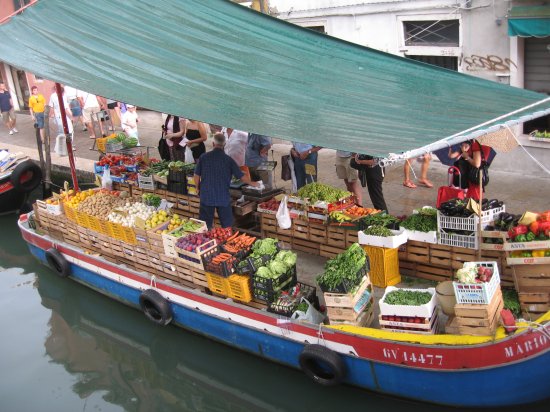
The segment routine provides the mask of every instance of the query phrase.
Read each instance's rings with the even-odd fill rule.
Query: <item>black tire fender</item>
[[[58,250],[54,248],[49,248],[45,253],[48,264],[57,274],[59,276],[63,278],[68,277],[71,273],[71,269],[70,264],[65,258]]]
[[[342,358],[339,354],[324,346],[316,344],[310,344],[305,346],[299,357],[299,363],[302,370],[308,376],[315,382],[323,386],[332,386],[340,384],[346,376],[346,367]]]
[[[16,191],[24,193],[30,192],[36,188],[41,182],[42,178],[42,170],[37,164],[30,160],[18,164],[10,176],[10,180]]]
[[[147,289],[140,295],[139,300],[140,306],[146,317],[155,323],[164,326],[171,322],[173,317],[171,308],[169,303],[160,293],[153,289]]]

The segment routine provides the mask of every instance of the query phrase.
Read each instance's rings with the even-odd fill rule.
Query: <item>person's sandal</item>
[[[403,182],[403,186],[410,188],[415,188],[417,187],[412,181],[408,180]]]

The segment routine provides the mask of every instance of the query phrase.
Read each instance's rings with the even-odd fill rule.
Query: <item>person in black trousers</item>
[[[355,161],[357,164],[365,166],[366,182],[370,198],[374,208],[388,212],[388,209],[383,194],[382,185],[384,178],[384,169],[378,165],[378,161],[371,156],[367,155],[361,155],[355,154]]]

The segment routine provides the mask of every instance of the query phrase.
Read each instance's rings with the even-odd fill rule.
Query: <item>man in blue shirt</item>
[[[317,181],[317,153],[321,148],[321,147],[299,142],[293,142],[293,147],[291,150],[291,156],[293,157],[294,167],[294,171],[296,179],[296,188],[297,190],[306,184]],[[315,174],[306,174],[306,164],[313,166],[315,170]]]
[[[272,174],[266,171],[258,171],[257,169],[268,157],[268,152],[271,147],[272,143],[271,137],[261,135],[252,133],[249,133],[247,147],[245,155],[245,164],[249,169],[252,180],[262,180],[267,187],[272,187],[272,183],[271,178]]]
[[[4,123],[8,129],[10,136],[19,131],[16,128],[16,119],[11,96],[4,83],[0,81],[0,110]]]
[[[224,152],[224,148],[226,141],[225,136],[221,133],[214,134],[214,149],[208,153],[204,153],[199,159],[195,169],[194,179],[196,187],[200,194],[200,204],[199,219],[205,221],[209,229],[213,227],[214,214],[216,210],[223,228],[231,227],[233,223],[233,216],[231,203],[230,188],[232,176],[241,179],[242,182],[254,186],[258,186],[258,183],[252,182],[250,178],[244,175],[234,160]]]

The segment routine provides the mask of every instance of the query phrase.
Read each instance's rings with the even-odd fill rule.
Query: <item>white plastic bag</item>
[[[191,148],[187,145],[185,148],[185,163],[194,163],[194,159],[193,154]]]
[[[290,228],[292,224],[290,215],[287,203],[287,196],[285,196],[281,202],[277,212],[276,215],[278,226],[282,229],[288,229]]]
[[[301,302],[305,302],[308,304],[308,308],[306,312],[300,311],[296,311],[292,314],[291,319],[300,320],[306,321],[313,324],[318,324],[323,323],[325,319],[325,315],[320,312],[306,299],[302,297]]]
[[[58,134],[56,138],[56,143],[54,149],[54,151],[57,155],[62,156],[66,156],[68,155],[66,142],[66,138],[64,134]]]
[[[110,169],[108,168],[106,168],[103,173],[102,180],[102,188],[110,190],[112,190],[112,180],[110,174]]]

